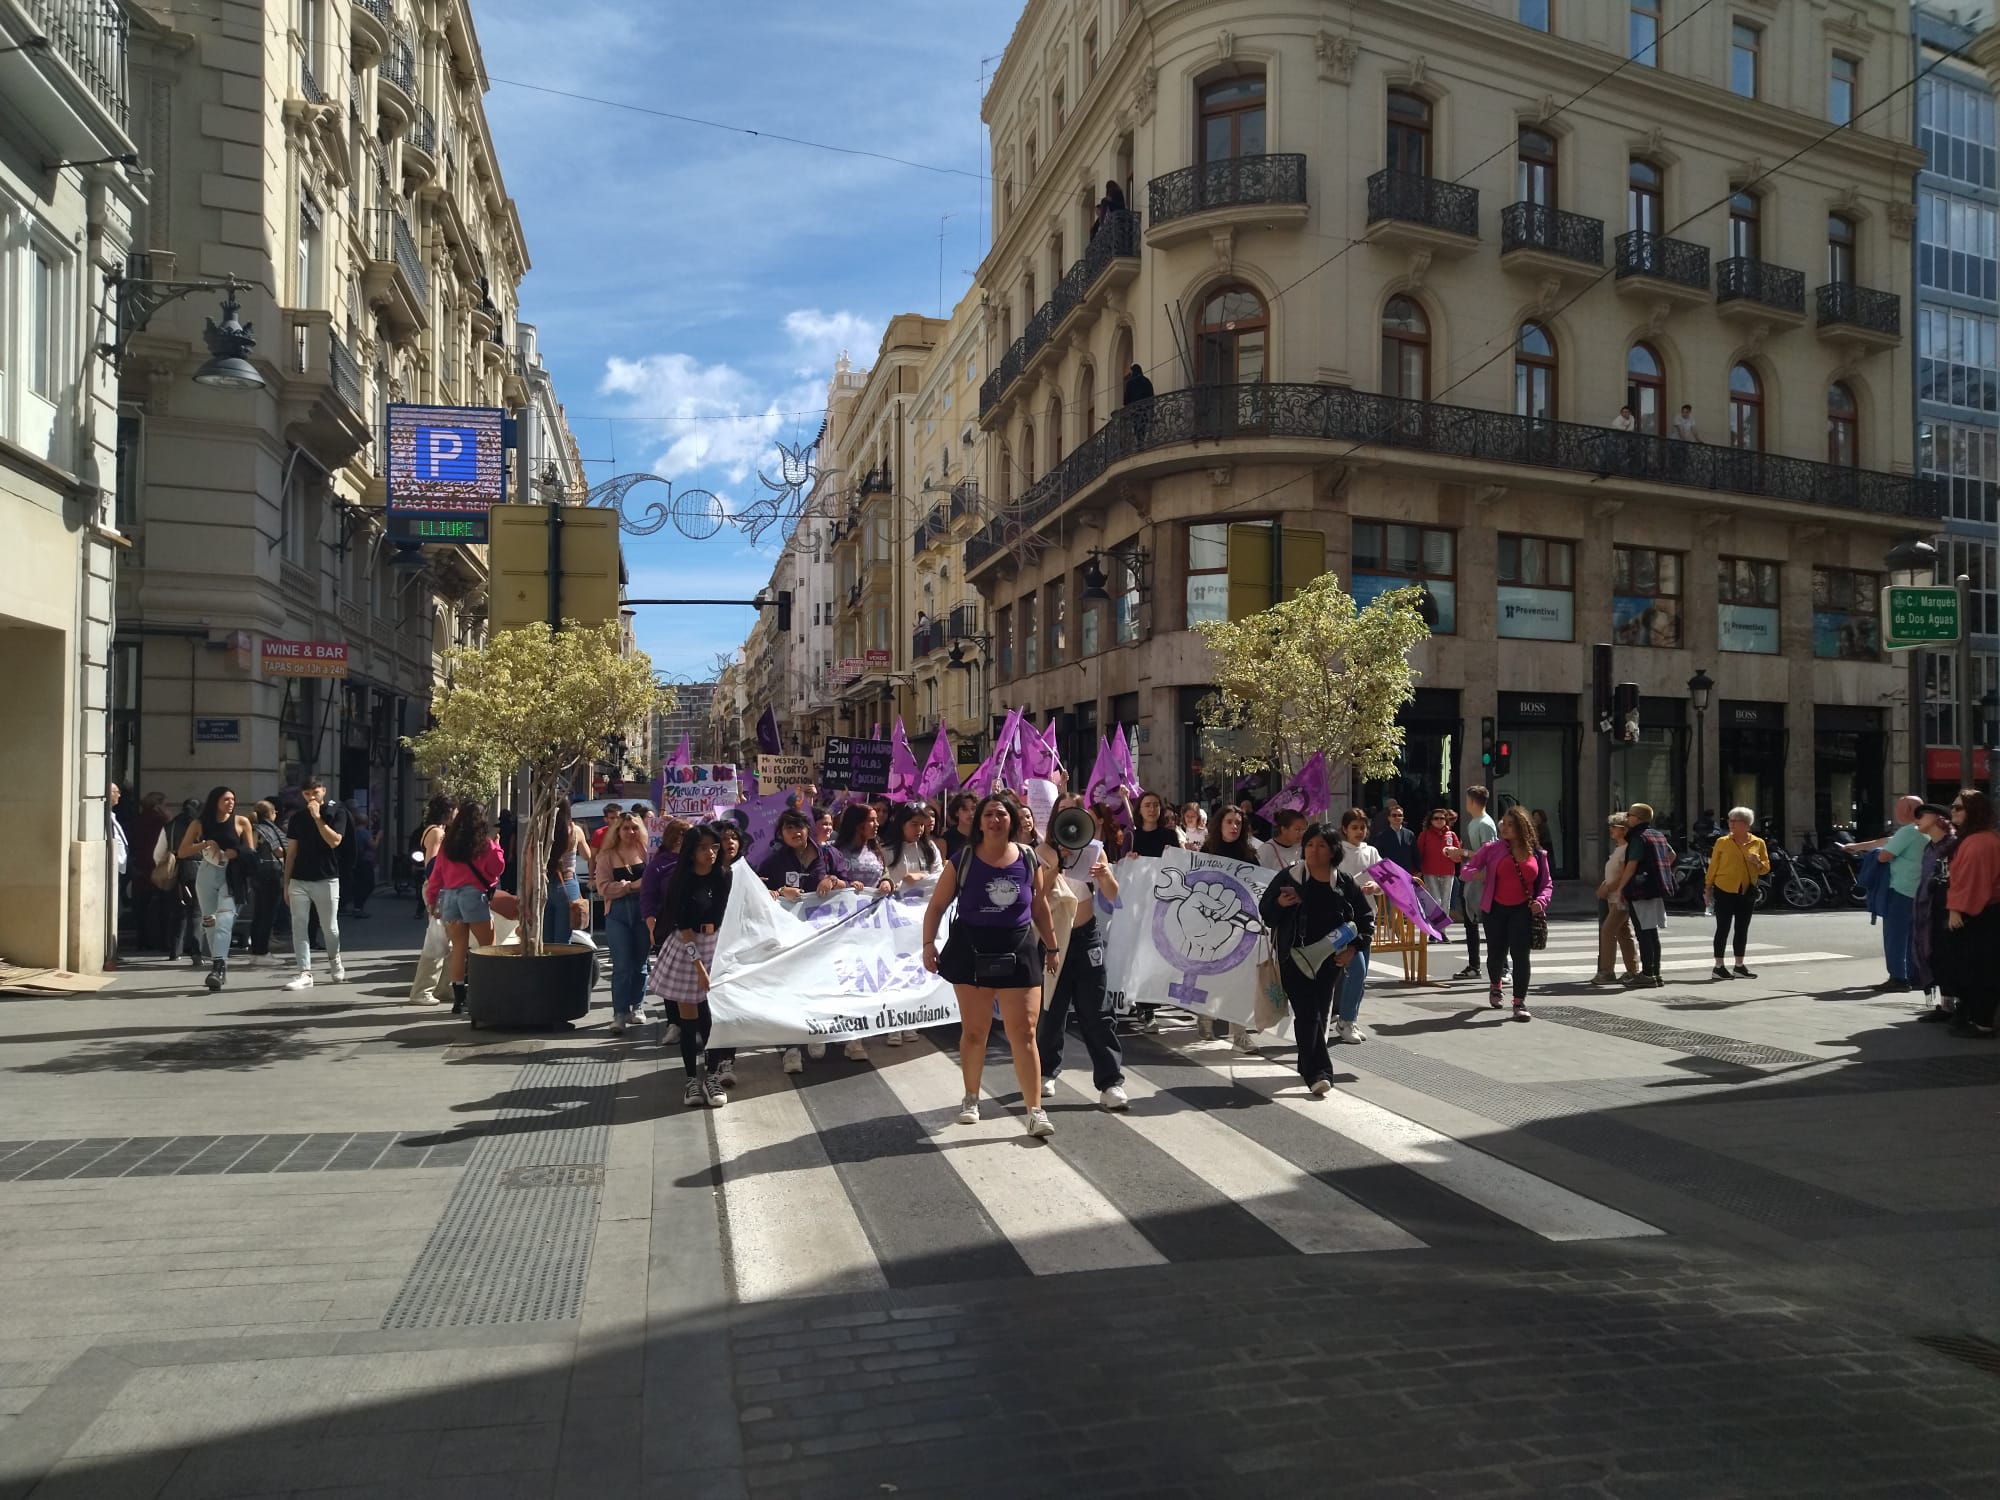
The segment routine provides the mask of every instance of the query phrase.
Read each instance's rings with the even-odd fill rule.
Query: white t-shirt
[[[906,875],[913,873],[923,877],[935,876],[941,871],[943,863],[942,851],[935,846],[932,857],[927,861],[924,857],[921,843],[912,842],[904,845],[898,858],[885,869],[883,878],[890,880],[894,886],[899,888],[904,884]]]
[[[1303,839],[1287,848],[1274,840],[1263,842],[1259,850],[1259,862],[1262,867],[1275,871],[1287,871],[1295,868],[1301,863],[1303,856]]]

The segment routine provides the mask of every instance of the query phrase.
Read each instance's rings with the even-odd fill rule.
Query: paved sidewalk
[[[1533,1026],[1494,1020],[1478,987],[1370,988],[1371,1043],[1339,1050],[1342,1095],[1502,1182],[1512,1171],[1661,1229],[1647,1237],[1554,1241],[1462,1207],[1454,1228],[1364,1149],[1310,1166],[1302,1204],[1337,1189],[1414,1229],[1421,1248],[1276,1255],[1252,1242],[1239,1207],[1165,1186],[1135,1143],[1183,1140],[1191,1118],[1298,1161],[1303,1139],[1267,1103],[1284,1070],[1171,1036],[1134,1042],[1129,1062],[1164,1091],[1119,1131],[1070,1095],[1052,1149],[1014,1137],[940,1142],[991,1177],[1063,1160],[1122,1207],[1156,1263],[1085,1270],[1031,1242],[1025,1268],[981,1251],[928,1262],[895,1257],[901,1218],[918,1247],[939,1156],[889,1097],[928,1075],[916,1048],[779,1078],[772,1056],[745,1057],[743,1101],[718,1114],[682,1109],[678,1058],[590,1023],[563,1036],[499,1037],[402,1002],[418,927],[380,902],[376,921],[350,925],[350,982],[287,995],[284,970],[241,972],[212,996],[191,966],[134,960],[101,995],[0,999],[0,1500],[127,1497],[974,1496],[1062,1485],[1105,1495],[1989,1496],[2000,1490],[2000,1385],[1976,1361],[2000,1350],[2000,1189],[1989,1166],[2000,1054],[1912,1023],[1909,998],[1865,993],[1873,933],[1843,913],[1758,920],[1752,940],[1857,958],[1771,966],[1762,980],[1605,994],[1560,978],[1539,989]],[[728,1214],[739,1180],[771,1204],[858,1205],[880,1273],[859,1282],[813,1216],[776,1300],[754,1298]],[[1000,1111],[1012,1082],[997,1052],[987,1072]],[[1281,1202],[1254,1202],[1264,1222],[1295,1226]]]

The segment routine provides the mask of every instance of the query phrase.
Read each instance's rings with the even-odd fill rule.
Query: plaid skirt
[[[701,1004],[708,998],[696,970],[696,959],[705,967],[712,966],[717,942],[717,932],[694,934],[692,946],[682,943],[678,935],[670,934],[654,960],[648,980],[647,992],[665,1004]]]

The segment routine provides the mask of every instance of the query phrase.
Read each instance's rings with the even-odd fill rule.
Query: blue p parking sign
[[[474,481],[477,476],[476,434],[472,428],[419,426],[416,433],[416,467],[418,478],[427,481]]]

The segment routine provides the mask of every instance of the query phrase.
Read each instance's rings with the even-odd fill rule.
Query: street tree
[[[1206,764],[1226,778],[1273,770],[1281,779],[1292,775],[1316,752],[1324,753],[1332,786],[1342,786],[1345,767],[1364,780],[1394,775],[1403,738],[1397,711],[1413,698],[1415,673],[1408,655],[1429,633],[1420,613],[1421,586],[1392,589],[1360,608],[1331,572],[1322,574],[1293,597],[1240,620],[1201,622],[1197,627],[1210,651],[1215,689],[1200,705],[1201,726],[1212,733]]]
[[[617,622],[586,628],[568,620],[559,632],[540,622],[495,635],[484,646],[456,648],[447,656],[447,685],[433,701],[434,726],[405,743],[414,751],[419,769],[436,780],[481,773],[488,764],[525,769],[529,780],[529,815],[519,851],[520,939],[530,954],[540,953],[549,848],[559,803],[568,794],[579,771],[604,755],[608,740],[626,725],[673,706],[674,692],[655,683],[651,661],[642,651],[621,652]]]

